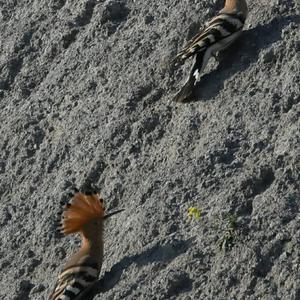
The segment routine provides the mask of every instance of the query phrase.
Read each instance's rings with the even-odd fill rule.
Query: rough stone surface
[[[201,81],[198,101],[184,104],[173,103],[171,99],[186,78],[191,62],[181,67],[171,68],[168,63],[200,26],[221,8],[223,1],[93,0],[1,0],[0,5],[0,249],[0,299],[46,299],[66,258],[77,249],[79,241],[76,237],[61,238],[56,232],[56,223],[66,191],[73,185],[80,187],[90,182],[98,184],[109,209],[124,207],[126,211],[106,223],[105,258],[99,283],[93,297],[99,299],[298,299],[300,295],[300,190],[299,186],[300,162],[300,56],[300,5],[298,0],[249,0],[249,15],[243,36],[222,57],[219,63],[212,59]],[[233,247],[219,250],[220,241],[225,241],[228,233],[228,213],[237,217]],[[187,210],[192,205],[202,210],[201,220],[187,222]]]

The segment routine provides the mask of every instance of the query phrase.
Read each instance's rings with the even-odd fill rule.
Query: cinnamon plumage
[[[55,289],[48,300],[77,300],[84,299],[86,294],[97,280],[101,269],[103,258],[103,226],[104,220],[113,215],[122,211],[120,210],[105,215],[105,209],[103,205],[103,201],[97,193],[87,194],[76,192],[72,199],[71,203],[67,204],[63,213],[60,231],[66,235],[79,232],[82,240],[82,245],[78,252],[73,255],[66,264],[58,278]]]
[[[224,8],[219,12],[217,16],[207,23],[205,27],[197,33],[177,55],[174,60],[175,63],[183,63],[187,59],[195,55],[195,61],[188,78],[185,84],[182,88],[176,95],[174,98],[175,101],[182,102],[192,100],[194,88],[197,83],[200,79],[200,77],[211,56],[215,56],[216,53],[225,49],[238,38],[241,33],[248,14],[248,8],[245,0],[226,0]]]

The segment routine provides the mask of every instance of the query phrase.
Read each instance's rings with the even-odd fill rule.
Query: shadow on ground
[[[151,248],[146,250],[139,254],[128,256],[124,258],[119,262],[113,266],[109,272],[105,272],[104,276],[96,283],[94,288],[85,299],[92,300],[95,296],[99,294],[104,293],[113,288],[119,281],[121,277],[124,270],[128,268],[131,264],[135,263],[139,266],[144,266],[156,262],[167,263],[171,261],[180,255],[186,252],[186,251],[190,246],[192,242],[192,239],[186,240],[188,241],[179,240],[169,243],[165,245],[156,245]]]

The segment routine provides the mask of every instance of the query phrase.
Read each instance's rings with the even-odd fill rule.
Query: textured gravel
[[[168,62],[200,26],[221,8],[223,1],[163,0],[100,1],[94,0],[1,0],[0,5],[0,231],[0,299],[46,299],[66,258],[77,249],[79,241],[75,236],[63,238],[56,232],[56,224],[67,190],[74,185],[81,187],[91,182],[98,185],[109,209],[124,207],[126,211],[106,223],[105,259],[99,284],[94,292],[94,299],[300,299],[300,117],[300,0],[249,0],[249,15],[243,36],[221,58],[219,63],[212,59],[200,84],[198,101],[182,104],[171,102],[172,98],[186,78],[191,62],[182,67],[170,68]],[[202,218],[187,223],[187,211],[192,205],[202,210]],[[234,244],[221,251],[219,244],[226,246],[226,237],[231,231]],[[237,217],[235,229],[229,230],[228,214]]]

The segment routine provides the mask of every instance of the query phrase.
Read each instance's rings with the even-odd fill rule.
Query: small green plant
[[[236,233],[237,223],[237,217],[234,215],[229,214],[226,218],[226,226],[224,235],[219,239],[218,244],[220,250],[225,252],[229,250],[234,246],[235,242]]]
[[[188,220],[191,221],[194,217],[197,220],[199,220],[201,216],[201,212],[198,208],[194,207],[190,207],[188,210]]]

